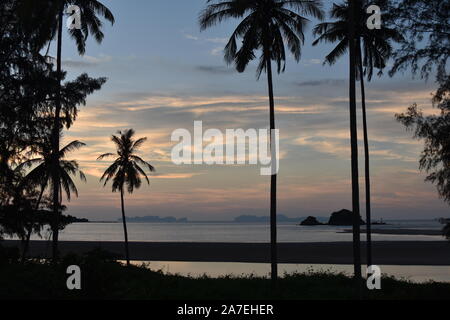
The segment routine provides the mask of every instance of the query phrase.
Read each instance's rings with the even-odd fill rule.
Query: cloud
[[[204,65],[202,66],[197,66],[196,65],[195,70],[205,73],[219,75],[228,74],[232,74],[237,72],[232,68],[230,68],[223,66],[208,66]]]
[[[193,36],[194,35],[184,33],[185,38],[191,40],[198,41],[199,39],[199,37]]]
[[[217,37],[215,38],[206,38],[205,41],[213,43],[221,44],[225,44],[230,40],[227,38],[221,38]]]
[[[215,47],[217,48],[213,48],[210,52],[211,55],[216,56],[220,56],[223,52],[223,47]]]
[[[191,40],[195,41],[211,43],[218,44],[225,44],[228,42],[228,38],[223,37],[205,38],[200,37],[195,35],[189,34],[191,33],[182,32],[185,38]]]
[[[84,61],[77,61],[69,59],[65,60],[63,60],[62,63],[63,67],[72,68],[83,68],[95,66],[97,65],[90,62]]]
[[[323,62],[319,59],[310,59],[306,61],[309,63],[312,64],[320,64]]]
[[[104,63],[111,62],[113,57],[105,55],[102,54],[97,57],[88,56],[84,56],[83,55],[82,60],[75,60],[71,59],[63,60],[62,62],[63,66],[71,68],[79,68],[94,67]]]
[[[197,175],[199,175],[199,173],[169,173],[163,174],[155,173],[157,174],[153,174],[151,178],[156,179],[188,179],[193,177]]]
[[[342,86],[346,84],[346,80],[340,79],[323,79],[321,80],[314,80],[310,81],[298,82],[295,84],[298,86],[304,87],[309,86],[314,86],[312,87],[319,86]]]
[[[211,49],[210,49],[209,53],[214,56],[219,56],[221,55],[225,45],[228,41],[228,38],[223,37],[205,38],[204,38],[187,33],[183,32],[184,37],[187,39],[192,40],[201,44],[214,44],[216,45],[220,44],[220,46],[217,46]]]
[[[312,59],[304,60],[302,61],[302,65],[306,67],[310,67],[312,65],[319,65],[323,63],[323,61],[319,59],[313,58]]]
[[[265,211],[268,200],[268,180],[260,177],[258,168],[251,166],[218,167],[204,166],[175,166],[171,161],[171,150],[174,144],[170,139],[172,131],[178,128],[185,128],[192,132],[194,120],[203,120],[204,129],[217,128],[223,131],[228,128],[266,128],[268,124],[268,99],[264,91],[253,91],[224,88],[214,89],[195,94],[186,94],[184,89],[160,92],[118,92],[109,96],[107,101],[91,103],[84,107],[77,122],[67,135],[70,140],[78,139],[89,144],[74,154],[73,158],[79,160],[82,168],[88,175],[98,177],[110,162],[95,162],[96,157],[102,152],[114,152],[114,146],[109,137],[118,130],[131,127],[136,129],[137,137],[147,136],[148,140],[141,150],[142,157],[157,167],[157,172],[151,176],[152,181],[150,189],[146,187],[134,194],[130,209],[137,213],[148,211],[176,215],[180,212],[185,216],[200,218],[235,216],[252,209]],[[276,103],[277,125],[281,132],[282,160],[280,164],[280,213],[300,216],[299,203],[305,203],[302,208],[305,214],[327,212],[350,205],[349,158],[348,100],[344,79],[320,79],[297,83],[296,91],[287,91],[295,87],[291,85],[277,90]],[[375,82],[368,84],[367,94],[370,148],[372,157],[374,206],[389,217],[391,208],[411,208],[410,202],[417,205],[413,213],[418,215],[435,193],[434,187],[423,183],[423,177],[417,174],[417,162],[422,146],[420,142],[414,141],[401,125],[395,121],[394,113],[404,111],[409,104],[415,101],[421,104],[430,103],[430,90],[419,86],[398,85],[395,81],[388,85]],[[76,204],[80,208],[89,204],[110,207],[115,196],[99,192],[98,178],[88,180],[89,187],[82,187],[81,200]],[[190,66],[190,70],[209,74],[219,74],[228,72],[224,66]],[[432,207],[441,210],[436,199]],[[363,134],[359,131],[360,140]]]

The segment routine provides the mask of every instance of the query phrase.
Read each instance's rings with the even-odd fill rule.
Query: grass
[[[206,300],[255,300],[259,299],[292,300],[344,300],[353,298],[353,279],[345,274],[321,272],[309,272],[302,274],[290,274],[280,279],[277,290],[272,290],[270,280],[254,276],[210,278],[205,276],[197,278],[166,274],[149,270],[145,265],[127,267],[110,259],[106,253],[98,250],[83,256],[68,255],[56,264],[35,260],[28,261],[22,264],[15,259],[0,255],[0,299],[66,299],[70,300],[99,299]],[[376,300],[381,299],[395,300],[400,299],[450,299],[450,284],[433,282],[423,283],[414,283],[385,276],[382,280],[382,290],[366,291],[366,299]],[[67,275],[66,270],[69,265],[79,265],[82,273],[82,290],[68,290],[66,286]]]

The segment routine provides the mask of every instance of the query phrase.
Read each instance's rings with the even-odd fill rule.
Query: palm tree
[[[24,185],[34,185],[40,187],[39,195],[34,210],[37,212],[40,206],[45,190],[50,186],[50,190],[54,190],[53,169],[53,162],[54,157],[51,142],[36,143],[37,149],[33,152],[39,157],[30,159],[19,165],[18,170],[29,168],[33,168],[25,177],[22,183]],[[68,154],[86,145],[79,141],[73,141],[58,151],[58,165],[57,167],[59,180],[56,186],[60,197],[58,200],[59,205],[58,210],[58,214],[61,212],[62,192],[63,189],[69,202],[73,192],[78,198],[78,190],[71,176],[76,176],[77,174],[82,181],[87,181],[84,173],[80,170],[77,162],[73,160],[65,160]],[[23,251],[23,256],[25,256],[28,246],[32,230],[32,228],[29,228]],[[53,232],[56,232],[53,227]],[[59,224],[57,228],[59,231]]]
[[[339,53],[343,54],[348,48],[349,52],[349,104],[350,120],[351,154],[352,190],[353,232],[353,248],[354,274],[356,294],[358,298],[362,298],[362,279],[361,268],[360,235],[360,211],[358,161],[357,115],[356,110],[356,81],[357,67],[356,55],[357,23],[357,4],[358,0],[348,0],[346,13],[347,21],[336,21],[336,25],[342,27],[346,39],[341,41],[327,58],[330,58]],[[314,30],[314,34],[322,34],[326,31],[333,30],[334,25],[326,24],[319,24]],[[331,33],[330,37],[333,41],[340,40],[338,37]],[[316,44],[325,39],[319,38],[312,44]],[[335,4],[331,14],[337,7]]]
[[[382,75],[382,70],[386,67],[386,63],[392,53],[391,41],[399,41],[401,37],[400,33],[385,26],[381,29],[377,30],[371,30],[366,27],[367,15],[365,10],[370,4],[365,0],[356,1],[355,8],[356,12],[355,47],[356,78],[360,81],[361,89],[361,97],[364,141],[365,167],[365,175],[366,219],[367,225],[366,229],[367,237],[367,265],[372,265],[371,216],[371,195],[370,172],[370,155],[369,148],[365,90],[364,78],[367,77],[369,82],[372,78],[375,68],[379,70],[379,75]],[[349,37],[348,28],[350,19],[349,12],[349,2],[347,1],[341,4],[334,4],[330,16],[336,21],[321,23],[315,27],[313,32],[318,37],[313,43],[314,46],[321,42],[333,43],[338,42],[337,46],[325,57],[325,63],[332,65],[345,54],[349,46]],[[385,0],[379,0],[379,2],[385,2]]]
[[[119,131],[118,133],[120,137],[113,135],[111,140],[115,143],[118,157],[114,161],[112,165],[107,168],[100,180],[100,181],[104,181],[104,187],[112,178],[112,192],[120,191],[121,199],[122,220],[125,240],[125,249],[127,264],[128,267],[130,264],[128,242],[128,235],[126,221],[124,199],[125,185],[129,194],[133,193],[134,189],[139,189],[141,185],[141,177],[145,178],[149,185],[149,178],[141,166],[153,173],[156,169],[150,164],[146,162],[135,153],[143,144],[148,139],[146,138],[134,139],[135,131],[130,129],[123,132]],[[117,156],[111,153],[107,153],[100,156],[97,160],[101,160],[108,157]]]
[[[225,61],[229,64],[234,63],[238,72],[244,72],[249,63],[256,58],[256,52],[260,50],[259,64],[257,68],[257,78],[259,79],[264,70],[267,74],[269,101],[270,127],[271,136],[272,170],[276,165],[275,141],[273,133],[275,129],[275,111],[272,72],[272,61],[276,62],[278,74],[285,70],[286,56],[286,44],[296,61],[300,61],[301,47],[304,42],[304,30],[308,20],[304,15],[322,19],[323,15],[321,8],[321,2],[317,0],[235,0],[208,0],[209,5],[202,11],[199,20],[201,31],[209,28],[226,19],[241,19],[241,21],[231,36],[224,50]],[[273,170],[271,175],[270,202],[271,254],[271,277],[274,284],[277,278],[277,217],[276,213],[277,207],[277,170]],[[242,44],[238,50],[237,39],[242,39]]]
[[[87,37],[92,33],[97,42],[101,43],[104,37],[102,30],[102,23],[98,16],[100,15],[113,24],[115,20],[113,15],[109,9],[100,2],[96,0],[58,0],[49,2],[53,11],[55,18],[55,22],[53,30],[53,35],[48,43],[52,41],[55,34],[57,35],[57,76],[58,85],[55,98],[55,109],[53,129],[53,158],[52,163],[53,171],[52,175],[53,179],[53,212],[55,217],[53,235],[53,259],[57,258],[57,249],[59,230],[58,232],[59,218],[59,191],[57,186],[59,179],[57,167],[59,160],[57,157],[60,146],[60,139],[61,121],[60,116],[62,105],[62,101],[61,92],[63,75],[62,70],[62,45],[63,19],[65,12],[70,5],[75,5],[79,7],[81,12],[81,29],[70,29],[70,36],[76,41],[78,51],[82,56],[85,52]]]

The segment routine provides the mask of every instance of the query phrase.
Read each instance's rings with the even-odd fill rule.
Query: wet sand
[[[415,229],[378,229],[374,228],[376,229],[372,229],[372,234],[398,235],[416,235],[437,236],[442,236],[442,230],[429,230],[423,229],[425,230]],[[341,232],[344,233],[352,233],[352,230],[348,229]],[[361,229],[361,233],[366,233],[366,229]]]
[[[130,242],[130,259],[141,261],[176,261],[199,262],[232,262],[265,263],[270,263],[270,244],[264,243],[204,243],[150,242]],[[373,258],[376,264],[383,265],[430,265],[441,266],[450,265],[450,243],[445,241],[382,241],[373,243]],[[352,242],[328,242],[326,243],[282,243],[278,244],[279,263],[306,264],[353,264]],[[124,259],[124,242],[88,242],[60,241],[60,250],[62,254],[72,253],[81,254],[97,248],[101,248],[114,254],[117,259]],[[44,241],[31,241],[30,246],[30,256],[46,258],[51,256],[51,243]],[[17,246],[19,241],[4,241],[3,244],[10,246]],[[362,242],[362,260],[365,261],[365,242]]]

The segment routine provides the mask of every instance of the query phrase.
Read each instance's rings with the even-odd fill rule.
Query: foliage
[[[392,43],[402,41],[402,35],[394,29],[385,26],[380,30],[377,29],[369,30],[366,25],[369,14],[367,14],[366,9],[369,5],[375,4],[381,7],[386,5],[387,0],[369,1],[357,1],[356,37],[361,43],[362,59],[358,59],[358,64],[362,64],[364,68],[364,73],[370,82],[375,68],[379,70],[379,75],[381,75],[393,51]],[[314,46],[322,42],[333,43],[338,43],[326,57],[324,63],[332,65],[348,51],[349,42],[348,37],[349,9],[347,1],[339,4],[333,4],[329,17],[335,21],[320,23],[314,28],[313,33],[317,38],[313,43]],[[357,75],[359,78],[359,68],[357,68]]]
[[[149,183],[149,179],[145,171],[147,169],[151,172],[155,172],[155,168],[150,164],[134,153],[143,145],[147,138],[134,139],[135,132],[132,128],[123,132],[119,131],[118,133],[120,136],[113,135],[111,139],[116,145],[118,157],[114,161],[112,165],[107,168],[100,180],[104,182],[104,186],[112,179],[113,182],[112,187],[112,192],[120,191],[124,191],[124,186],[126,186],[129,193],[133,192],[135,188],[139,189],[142,183],[142,177]],[[106,153],[97,158],[99,160],[115,156],[113,153]]]
[[[47,0],[5,0],[0,3],[0,233],[18,236],[22,239],[29,238],[31,231],[39,234],[50,219],[48,211],[51,201],[43,192],[52,185],[49,176],[49,160],[52,156],[50,145],[59,80],[52,63],[43,52],[45,48],[54,38],[56,27],[54,18],[59,12],[59,2]],[[70,127],[76,119],[80,106],[86,103],[87,96],[100,89],[107,80],[103,78],[91,78],[85,73],[75,79],[64,83],[61,87],[61,95],[62,118],[60,130]],[[78,35],[79,46],[84,45],[89,33],[93,34],[99,42],[103,38],[101,24],[95,14],[102,14],[113,23],[113,18],[110,12],[97,1],[79,1],[67,1],[68,3],[84,4],[83,11],[89,19],[83,24],[82,37]],[[60,174],[61,188],[65,190],[69,200],[72,193],[77,195],[77,189],[71,175],[78,173],[83,180],[84,176],[79,170],[77,162],[64,159],[67,153],[83,145],[76,141],[61,149],[58,155],[60,159]],[[71,220],[63,217],[58,228],[63,228]],[[56,208],[62,211],[66,208],[60,204]],[[63,80],[67,74],[63,73],[60,78]]]
[[[414,133],[415,138],[424,141],[424,147],[419,161],[420,169],[428,173],[426,180],[436,184],[439,194],[446,202],[450,203],[450,84],[450,77],[447,72],[447,62],[450,52],[450,26],[448,22],[450,18],[450,0],[402,0],[394,3],[391,13],[390,23],[399,28],[405,35],[402,45],[394,54],[395,61],[391,71],[391,75],[410,67],[414,75],[419,71],[422,78],[428,79],[431,73],[435,72],[439,87],[434,94],[432,102],[434,107],[438,110],[439,114],[425,115],[417,104],[410,106],[406,113],[396,115],[398,121]]]
[[[292,300],[349,300],[354,298],[353,278],[341,273],[313,272],[288,274],[278,280],[278,288],[274,291],[269,279],[252,275],[226,276],[215,278],[204,276],[197,278],[166,274],[149,270],[146,265],[126,267],[114,261],[111,255],[101,250],[96,250],[85,255],[79,256],[71,254],[63,258],[60,263],[52,264],[32,261],[22,264],[12,262],[0,264],[0,299],[13,299],[17,298],[38,299],[71,299],[76,300],[85,299],[89,300],[114,299],[186,300],[253,300],[257,299]],[[366,293],[366,298],[371,300],[384,299],[450,299],[450,284],[433,282],[425,283],[414,283],[389,277],[382,277],[382,290],[374,290]],[[82,271],[81,290],[67,290],[66,283],[67,278],[66,269],[69,265],[79,265]],[[0,246],[0,258],[3,252]]]
[[[249,63],[256,58],[256,52],[261,51],[257,73],[258,79],[267,66],[269,61],[275,61],[279,73],[285,70],[286,56],[285,44],[295,60],[299,61],[301,54],[301,46],[304,42],[304,30],[309,20],[302,15],[312,16],[321,19],[323,15],[321,2],[316,0],[308,1],[300,0],[288,1],[280,0],[218,1],[208,0],[209,5],[202,12],[199,20],[202,31],[226,19],[243,18],[231,36],[224,50],[224,57],[228,64],[234,63],[238,72],[243,72]],[[243,41],[239,49],[237,42],[240,38]]]
[[[32,168],[28,173],[24,180],[40,188],[43,193],[47,186],[53,187],[52,186],[53,181],[51,176],[52,172],[52,150],[50,141],[47,140],[38,144],[35,153],[38,157],[33,158],[21,163],[20,167],[27,168]],[[61,149],[58,156],[59,162],[58,171],[58,175],[60,178],[60,184],[59,188],[64,190],[69,201],[71,198],[71,191],[78,197],[78,190],[71,176],[79,175],[79,178],[83,181],[87,181],[84,173],[80,170],[77,162],[73,160],[66,160],[67,154],[86,145],[79,141],[73,141]]]
[[[409,66],[414,74],[419,72],[422,77],[427,78],[434,69],[437,74],[437,78],[439,82],[445,81],[447,60],[450,53],[450,23],[449,25],[450,4],[450,0],[395,0],[391,5],[385,17],[386,21],[394,28],[401,30],[405,35],[399,49],[394,52],[394,63],[390,72],[392,75],[400,71],[406,70]]]

